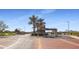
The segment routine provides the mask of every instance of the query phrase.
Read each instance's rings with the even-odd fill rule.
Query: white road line
[[[40,37],[36,37],[35,40],[36,45],[35,43],[35,45],[37,49],[41,49],[42,47],[42,43],[40,42],[42,42]]]
[[[38,49],[41,49],[42,47],[42,43],[41,38],[38,38]]]

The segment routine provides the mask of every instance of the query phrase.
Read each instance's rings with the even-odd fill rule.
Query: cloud
[[[56,11],[56,9],[44,9],[46,10],[41,10],[40,12],[41,14],[45,14],[52,13]]]
[[[35,15],[40,16],[38,17],[43,18],[50,17],[48,15],[52,13],[56,12],[56,9],[38,9],[40,10],[37,9],[34,14]]]

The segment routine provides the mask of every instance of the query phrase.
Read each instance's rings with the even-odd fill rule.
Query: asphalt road
[[[34,44],[34,48],[43,49],[78,49],[79,47],[79,39],[76,39],[69,36],[59,36],[61,37],[50,38],[38,37],[38,39],[36,39]]]
[[[31,49],[33,44],[34,39],[35,38],[30,36],[30,35],[19,35],[18,38],[18,40],[14,43],[11,45],[6,48],[8,49]]]
[[[20,35],[5,37],[0,37],[0,48],[5,49],[78,49],[79,47],[79,39],[75,39],[68,36],[63,36],[52,38],[38,37],[31,36],[28,34],[24,35]]]

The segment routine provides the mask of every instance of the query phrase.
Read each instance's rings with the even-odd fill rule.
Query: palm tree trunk
[[[35,33],[35,28],[33,26],[33,33]]]
[[[33,25],[33,32],[35,35],[35,25]]]

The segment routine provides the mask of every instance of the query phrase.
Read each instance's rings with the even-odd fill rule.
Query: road
[[[5,37],[0,37],[0,48],[5,49],[78,49],[79,47],[79,39],[72,38],[68,36],[62,36],[53,38],[39,37],[31,36],[28,34],[24,35],[19,35],[6,37],[4,38]]]
[[[7,37],[9,36],[5,37],[0,37],[0,49],[21,49],[32,48],[32,45],[34,37],[32,37],[29,35],[14,35],[16,36],[11,36]]]
[[[33,44],[34,39],[35,38],[30,36],[30,35],[19,35],[18,38],[18,40],[14,43],[8,47],[6,48],[9,49],[31,49]]]
[[[75,39],[67,36],[61,36],[63,37],[50,38],[45,38],[41,37],[38,39],[34,41],[36,41],[35,46],[35,48],[42,49],[78,49],[79,47],[79,39]]]

